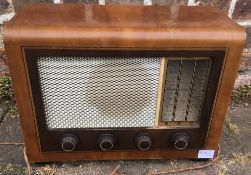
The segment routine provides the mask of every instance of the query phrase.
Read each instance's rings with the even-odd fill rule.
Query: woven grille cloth
[[[160,58],[128,58],[118,57],[114,58],[110,57],[38,57],[38,69],[41,86],[42,96],[45,109],[45,115],[48,128],[94,128],[125,127],[150,127],[154,126],[155,111],[156,107],[158,83],[160,70]]]

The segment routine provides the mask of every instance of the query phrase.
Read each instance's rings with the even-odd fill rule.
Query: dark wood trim
[[[58,139],[63,135],[69,133],[78,136],[80,140],[80,146],[76,149],[77,151],[90,150],[97,150],[96,141],[95,141],[99,134],[108,133],[115,135],[119,143],[115,150],[129,150],[137,149],[133,142],[134,136],[142,132],[147,132],[153,135],[154,140],[152,149],[173,149],[172,145],[169,143],[168,138],[175,132],[188,132],[191,138],[191,143],[188,149],[202,149],[205,143],[207,128],[208,130],[208,122],[210,119],[213,104],[215,97],[215,93],[217,89],[219,77],[221,72],[221,68],[223,64],[224,56],[225,52],[221,50],[209,51],[178,50],[172,51],[136,50],[132,51],[116,50],[95,50],[75,49],[44,49],[40,48],[38,49],[34,48],[24,48],[24,52],[28,71],[35,110],[40,143],[40,148],[42,152],[53,151],[59,151],[61,150]],[[36,58],[40,56],[89,56],[96,57],[101,56],[122,57],[127,57],[131,56],[136,57],[206,57],[212,57],[212,67],[209,79],[209,84],[205,99],[206,99],[202,109],[201,115],[202,115],[200,123],[201,128],[188,128],[172,129],[168,128],[158,129],[150,128],[152,129],[144,128],[124,128],[120,129],[116,128],[74,129],[59,129],[47,130],[46,124],[39,79],[37,70],[37,63]],[[89,143],[81,143],[81,140],[87,140],[88,137]]]

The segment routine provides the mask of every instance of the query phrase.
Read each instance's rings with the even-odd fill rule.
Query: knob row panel
[[[60,141],[60,143],[62,150],[67,152],[72,151],[74,151],[79,144],[79,139],[74,135],[70,134],[67,134],[63,135]],[[188,147],[190,138],[188,134],[180,132],[173,134],[170,139],[171,144],[172,144],[175,149],[185,149]],[[114,147],[116,140],[116,138],[111,134],[102,134],[98,136],[97,141],[97,145],[101,150],[105,151],[112,150]],[[153,140],[151,135],[147,133],[141,133],[135,136],[135,144],[138,149],[143,151],[151,149],[152,144]]]

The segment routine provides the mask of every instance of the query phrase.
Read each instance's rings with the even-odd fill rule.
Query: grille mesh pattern
[[[45,112],[47,125],[48,128],[94,128],[125,127],[153,127],[154,123],[160,67],[160,58],[139,58],[83,57],[38,57],[38,69]]]

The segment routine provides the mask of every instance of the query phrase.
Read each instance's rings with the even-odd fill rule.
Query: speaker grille
[[[38,57],[38,69],[45,112],[46,117],[47,127],[52,129],[59,128],[99,128],[122,127],[153,127],[154,125],[160,67],[160,58],[147,58],[95,57]]]

